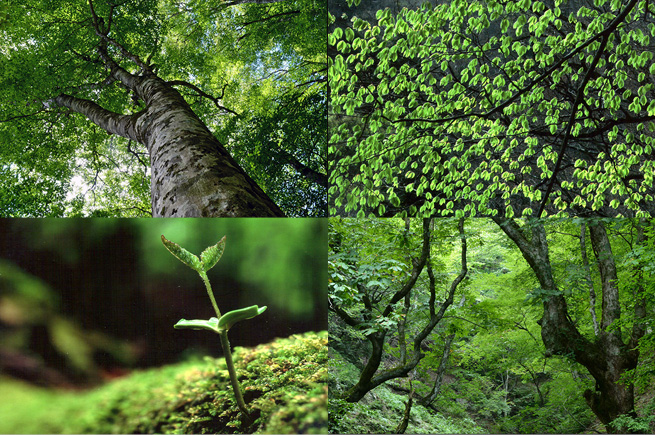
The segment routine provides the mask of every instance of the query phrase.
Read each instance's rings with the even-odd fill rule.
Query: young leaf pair
[[[226,331],[230,329],[233,324],[241,320],[249,319],[261,314],[266,310],[267,306],[260,307],[255,305],[245,308],[231,311],[223,315],[219,318],[213,317],[208,320],[198,320],[200,319],[191,320],[181,319],[173,327],[177,329],[194,329],[198,330],[205,329],[219,333],[224,330]]]

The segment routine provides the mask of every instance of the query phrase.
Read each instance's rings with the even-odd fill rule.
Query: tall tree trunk
[[[191,109],[178,91],[157,78],[146,79],[141,86],[144,97],[149,104],[145,112],[136,121],[137,136],[147,147],[151,155],[152,169],[152,200],[154,216],[208,217],[213,216],[233,217],[244,216],[283,216],[282,212],[251,178],[245,173]]]
[[[155,74],[151,67],[108,36],[109,29],[96,14],[91,1],[89,1],[94,26],[100,41],[96,48],[99,58],[111,74],[104,82],[119,81],[146,105],[145,109],[133,115],[125,115],[110,111],[91,101],[64,94],[59,95],[45,102],[46,107],[52,104],[68,108],[83,115],[108,132],[138,141],[147,147],[151,158],[151,194],[153,217],[217,217],[284,216],[283,212],[239,166],[193,111],[178,91]],[[116,47],[124,58],[129,59],[139,67],[140,73],[132,74],[118,64],[106,50],[109,45]]]
[[[138,94],[146,103],[146,109],[134,115],[121,115],[105,110],[93,102],[62,94],[54,99],[55,103],[80,113],[109,132],[138,141],[146,145],[151,157],[151,194],[153,217],[215,217],[284,216],[283,212],[240,167],[192,110],[178,91],[155,76],[132,80]]]
[[[594,284],[591,275],[591,270],[586,252],[586,224],[582,222],[581,226],[580,247],[582,260],[586,276],[585,276],[589,289],[589,309],[592,320],[595,335],[599,336],[599,327],[596,314],[596,296],[594,288]]]
[[[627,385],[619,381],[622,374],[637,367],[638,354],[627,347],[622,341],[620,328],[608,330],[614,321],[620,319],[621,311],[619,302],[618,281],[617,271],[607,233],[603,225],[598,222],[594,223],[590,222],[589,227],[591,244],[596,257],[601,278],[602,296],[602,313],[600,337],[597,342],[605,361],[598,361],[593,365],[587,367],[596,381],[596,388],[593,392],[589,390],[585,391],[584,396],[591,409],[606,426],[610,430],[620,433],[626,432],[628,428],[616,428],[609,425],[618,415],[626,414],[636,417],[634,409],[634,388],[632,384]]]

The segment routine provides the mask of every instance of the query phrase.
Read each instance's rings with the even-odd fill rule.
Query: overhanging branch
[[[48,103],[53,103],[59,106],[68,108],[87,117],[91,121],[105,130],[110,133],[138,141],[135,128],[136,119],[141,115],[141,112],[133,115],[126,115],[115,113],[104,108],[92,101],[75,97],[65,94],[61,94],[56,97],[48,101]]]
[[[602,38],[598,49],[577,91],[576,98],[569,117],[565,134],[555,166],[536,217],[541,217],[555,182],[556,177],[560,170],[564,155],[565,155],[571,135],[573,125],[576,121],[578,107],[584,99],[584,91],[604,51],[609,39],[609,35],[615,31],[618,26],[625,18],[632,8],[637,4],[637,0],[632,0],[626,7],[623,12],[612,21],[609,26],[595,36],[595,39]]]

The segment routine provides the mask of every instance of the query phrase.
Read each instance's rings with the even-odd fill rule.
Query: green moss
[[[0,433],[327,433],[327,331],[292,336],[250,349],[236,348],[234,354],[235,362],[246,402],[256,418],[253,422],[243,422],[233,396],[224,359],[209,358],[138,372],[92,391],[81,393],[56,393],[7,381],[0,382]]]

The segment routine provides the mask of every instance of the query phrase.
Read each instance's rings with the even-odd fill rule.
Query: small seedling
[[[208,320],[191,320],[181,319],[173,327],[177,329],[207,329],[219,334],[232,386],[238,407],[247,419],[251,418],[245,403],[241,391],[231,353],[230,346],[227,335],[228,330],[238,321],[252,318],[266,311],[266,306],[260,307],[256,305],[228,312],[222,315],[218,307],[206,272],[212,268],[220,259],[224,251],[226,236],[221,239],[217,244],[209,247],[203,251],[199,257],[189,252],[175,243],[167,240],[162,234],[161,238],[164,245],[174,256],[198,273],[203,281],[217,317],[213,317]]]

